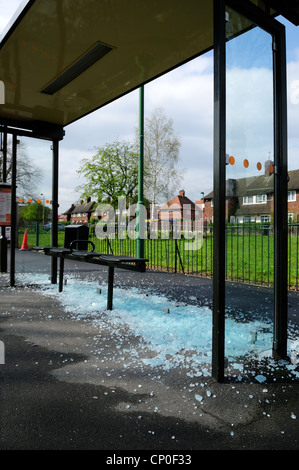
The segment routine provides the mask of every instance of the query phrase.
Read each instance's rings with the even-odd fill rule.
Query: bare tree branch
[[[42,170],[33,163],[32,159],[28,156],[26,147],[25,142],[21,141],[18,145],[17,160],[17,180],[18,194],[27,197],[35,197],[36,188],[41,181],[43,174]],[[11,165],[12,159],[11,143],[8,141],[7,150],[7,163],[6,176],[7,182],[11,182],[11,173],[12,169]],[[0,181],[3,181],[3,154],[4,153],[0,152]]]

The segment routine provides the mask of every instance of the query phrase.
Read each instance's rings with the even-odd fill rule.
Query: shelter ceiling
[[[0,106],[0,123],[28,123],[28,127],[34,123],[45,123],[63,127],[73,122],[170,70],[203,53],[213,47],[213,2],[204,0],[108,0],[26,0],[25,6],[0,43],[0,78],[5,84],[5,104]],[[284,0],[284,8],[292,19],[298,12],[299,0]],[[265,5],[282,5],[275,0],[250,0],[265,11]],[[241,26],[242,31],[252,26],[249,22]],[[94,58],[95,45],[99,55]],[[232,36],[240,31],[231,31]],[[276,14],[271,8],[269,14]]]
[[[99,108],[169,70],[211,48],[213,44],[212,11],[212,2],[197,0],[188,0],[188,7],[180,0],[81,0],[31,0],[23,17],[16,22],[0,44],[0,77],[5,86],[5,104],[0,106],[0,118],[24,121],[41,121],[64,126]],[[81,66],[79,60],[99,42],[112,49],[86,70],[57,91],[50,95],[43,92],[46,86],[52,83],[65,72]]]

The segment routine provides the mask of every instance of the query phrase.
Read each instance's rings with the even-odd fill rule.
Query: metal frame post
[[[112,310],[113,308],[113,292],[114,274],[114,268],[113,266],[109,266],[108,275],[108,285],[107,304],[107,310]]]
[[[138,180],[138,205],[137,203],[138,211],[137,218],[138,227],[137,231],[136,248],[137,257],[144,258],[144,228],[143,211],[139,210],[144,206],[144,197],[143,193],[144,179],[144,86],[141,86],[139,93],[139,157]]]
[[[16,188],[17,166],[17,136],[18,135],[14,134],[12,140],[12,160],[11,164],[12,168],[11,181],[11,229],[10,252],[10,286],[13,287],[15,286],[15,249],[17,232],[16,228],[17,224],[16,195]]]
[[[225,0],[214,0],[214,189],[214,217],[213,240],[213,320],[212,343],[212,376],[219,382],[224,381],[224,348],[225,326],[225,252],[224,248],[225,244],[225,190],[226,186],[225,182],[226,172],[225,159],[226,131],[226,69],[225,12]]]
[[[287,90],[286,67],[286,50],[285,27],[281,25],[280,31],[276,33],[273,45],[274,87],[274,115],[275,127],[274,182],[274,222],[275,226],[274,249],[274,298],[275,296],[274,309],[273,342],[273,354],[274,358],[285,358],[287,355],[287,335],[288,313],[287,291],[288,249],[288,197],[287,168],[288,163],[287,158]]]
[[[58,182],[59,160],[59,144],[58,140],[54,140],[52,146],[52,222],[51,243],[53,247],[58,247]],[[57,257],[51,257],[51,284],[57,284]]]
[[[3,177],[2,181],[5,182],[7,181],[7,134],[6,127],[4,127],[4,129],[2,133],[2,152],[3,158],[2,169],[2,173]]]
[[[1,229],[0,252],[0,273],[7,273],[7,245],[8,247],[6,236],[6,227],[2,225]],[[1,148],[3,160],[2,161],[2,181],[5,183],[7,180],[7,134],[5,126],[4,129],[1,133]]]

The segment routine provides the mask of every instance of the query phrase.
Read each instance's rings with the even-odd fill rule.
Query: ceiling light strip
[[[54,94],[75,79],[112,50],[113,48],[107,45],[97,42],[87,53],[82,56],[66,70],[59,76],[41,90],[42,93],[50,95]]]

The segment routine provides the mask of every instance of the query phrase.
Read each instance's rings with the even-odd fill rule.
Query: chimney
[[[184,197],[185,197],[185,190],[180,190],[179,192],[179,196]]]
[[[265,175],[266,177],[270,177],[273,172],[273,168],[274,162],[270,160],[267,160],[265,163]],[[271,172],[270,170],[271,168]]]

